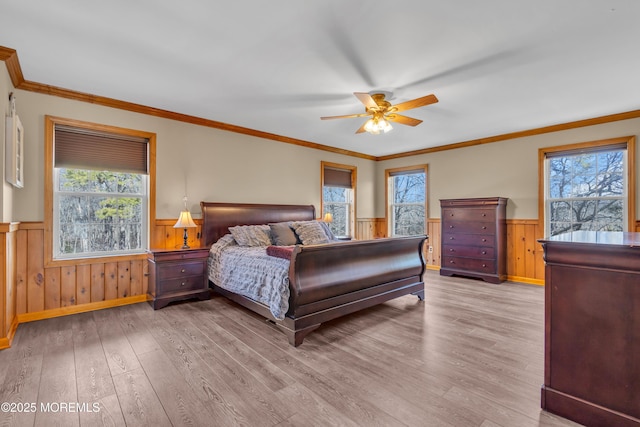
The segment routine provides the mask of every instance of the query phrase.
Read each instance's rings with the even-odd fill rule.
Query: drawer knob
[[[486,264],[483,264],[482,267],[485,268],[486,266]]]
[[[449,249],[450,252],[454,252],[454,249],[452,248]]]
[[[454,237],[450,237],[450,240],[454,240]]]
[[[450,264],[454,264],[456,263],[452,260],[451,259]]]
[[[482,213],[482,216],[485,217],[486,217],[486,213]]]
[[[484,238],[481,240],[484,242],[488,241]]]
[[[450,225],[449,228],[452,229],[455,227],[452,225]]]
[[[482,253],[483,255],[487,253],[486,251],[482,251]]]
[[[183,267],[183,269],[181,269],[181,273],[184,273],[186,271]]]
[[[483,226],[482,229],[484,230],[488,227],[485,226]]]
[[[181,282],[181,286],[185,286],[186,284],[186,282]]]

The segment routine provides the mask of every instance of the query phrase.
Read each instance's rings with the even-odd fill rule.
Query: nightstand
[[[205,300],[210,298],[207,273],[207,260],[209,252],[209,248],[192,248],[188,249],[152,249],[147,252],[147,257],[149,268],[148,293],[150,298],[149,302],[155,310],[161,308],[172,302],[193,298]]]

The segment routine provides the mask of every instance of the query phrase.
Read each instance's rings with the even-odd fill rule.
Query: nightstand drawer
[[[186,277],[160,281],[158,287],[157,292],[164,294],[176,292],[188,291],[200,289],[204,289],[205,288],[203,276],[199,275],[200,276],[186,276]]]
[[[201,260],[196,262],[170,263],[159,264],[158,269],[158,278],[162,280],[174,278],[180,278],[188,276],[202,275],[204,272],[204,264]]]

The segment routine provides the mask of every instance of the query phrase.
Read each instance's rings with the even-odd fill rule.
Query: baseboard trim
[[[527,284],[531,284],[540,286],[544,286],[545,282],[544,279],[539,279],[529,278],[517,276],[507,276],[507,280],[510,281]]]
[[[19,323],[17,317],[18,316],[14,316],[10,327],[7,334],[7,337],[0,338],[0,350],[8,348],[10,348],[17,329]]]
[[[57,317],[109,308],[142,302],[146,302],[149,297],[145,294],[141,295],[133,296],[105,301],[94,302],[80,305],[70,306],[30,313],[19,314],[17,317],[18,323],[23,323]]]
[[[544,279],[540,279],[530,278],[518,276],[512,276],[508,275],[507,280],[509,281],[527,284],[531,284],[540,286],[544,286],[545,282]],[[437,265],[426,265],[426,270],[440,271],[441,267]]]

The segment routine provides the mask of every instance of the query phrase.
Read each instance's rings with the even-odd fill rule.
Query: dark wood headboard
[[[315,207],[311,205],[285,205],[263,204],[249,204],[204,202],[203,200],[200,204],[202,212],[202,228],[201,245],[208,247],[229,232],[228,227],[239,225],[252,225],[291,221],[315,220]]]

